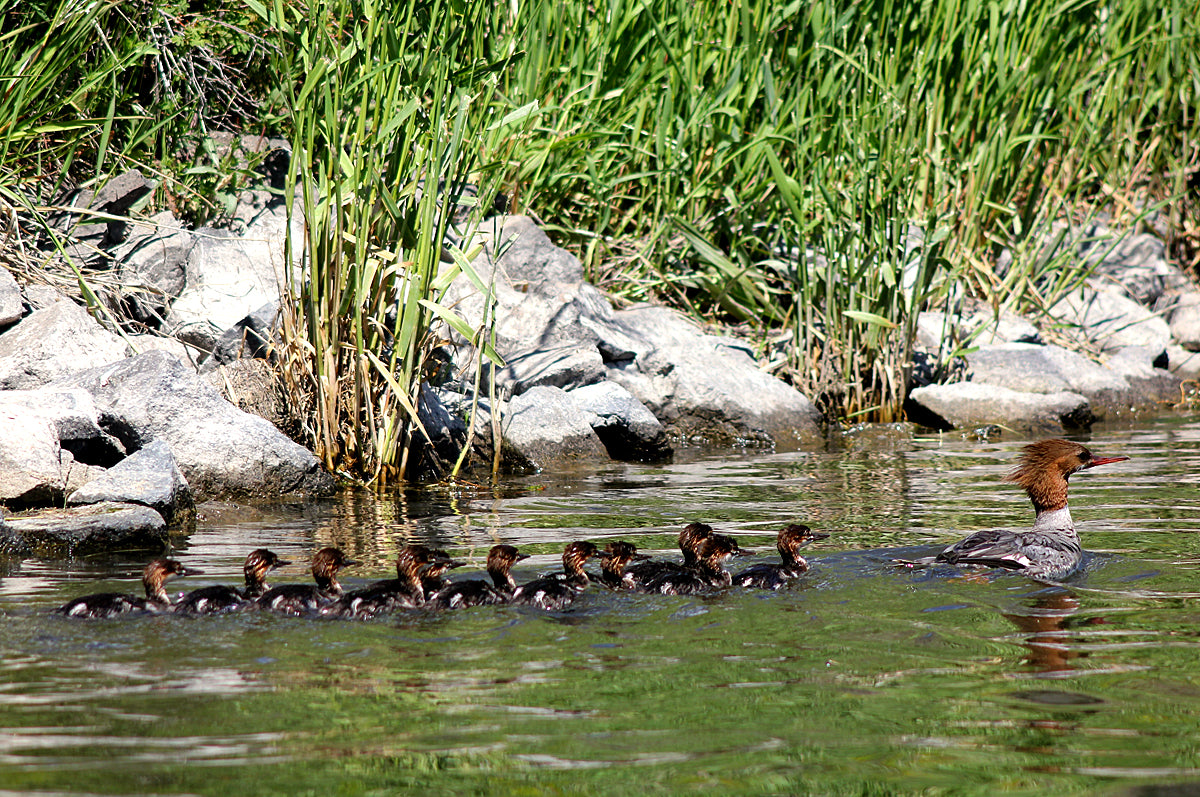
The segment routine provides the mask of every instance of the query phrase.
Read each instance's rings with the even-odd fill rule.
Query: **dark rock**
[[[179,468],[169,446],[164,441],[155,441],[128,457],[71,494],[67,500],[68,505],[94,504],[108,502],[144,505],[157,511],[168,525],[182,524],[194,516],[194,503],[187,482]]]
[[[37,556],[66,557],[121,550],[162,550],[168,540],[165,521],[157,512],[145,506],[105,502],[99,504],[61,509],[38,510],[23,514],[8,516],[4,524],[2,545],[16,551],[31,552]]]
[[[70,374],[123,359],[128,347],[120,337],[104,329],[81,307],[68,300],[62,300],[32,313],[0,335],[0,389],[35,388]]]
[[[279,300],[275,300],[264,305],[242,319],[225,331],[217,341],[210,357],[201,364],[200,372],[204,373],[213,369],[218,365],[230,363],[241,358],[266,358],[271,345],[276,340],[280,308]]]
[[[591,426],[604,445],[610,457],[617,460],[636,461],[657,461],[669,459],[673,453],[665,428],[649,410],[626,390],[615,383],[608,381],[571,390],[568,394],[582,409],[593,415]]]
[[[137,450],[158,439],[167,442],[195,495],[205,497],[227,494],[272,497],[298,492],[325,494],[334,490],[333,480],[311,453],[292,441],[264,419],[240,411],[176,358],[162,351],[150,351],[108,367],[76,374],[63,384],[87,389],[104,412],[118,421],[128,439],[123,441],[128,449]]]

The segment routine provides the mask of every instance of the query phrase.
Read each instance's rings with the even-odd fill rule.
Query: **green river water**
[[[368,622],[287,618],[252,612],[204,619],[157,615],[84,622],[51,615],[51,609],[78,595],[113,590],[136,592],[147,551],[97,560],[0,560],[0,794],[306,795],[413,794],[1198,794],[1200,785],[1200,421],[1174,416],[1096,428],[1084,441],[1096,454],[1132,457],[1072,479],[1071,508],[1089,554],[1083,571],[1059,588],[1010,574],[896,568],[892,557],[927,552],[980,528],[1027,528],[1033,513],[1023,492],[1001,481],[1025,440],[1011,435],[985,442],[885,428],[860,429],[816,451],[782,452],[686,449],[667,465],[612,464],[588,471],[513,479],[494,490],[427,491],[389,498],[350,492],[329,501],[248,508],[211,504],[173,554],[206,574],[171,584],[174,593],[212,583],[238,583],[244,554],[263,545],[296,562],[273,576],[274,584],[308,580],[306,562],[316,548],[334,544],[365,563],[344,573],[347,589],[389,574],[397,545],[431,542],[472,563],[453,576],[475,578],[490,545],[504,541],[535,555],[514,570],[519,581],[556,568],[565,541],[626,539],[648,552],[670,556],[681,525],[702,519],[761,553],[747,562],[772,560],[774,533],[786,522],[801,521],[832,535],[809,548],[813,570],[790,589],[770,594],[740,590],[703,598],[616,594],[594,586],[566,613],[492,606],[446,613],[410,612]]]

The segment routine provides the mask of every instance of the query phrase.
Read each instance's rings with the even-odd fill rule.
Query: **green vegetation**
[[[901,413],[917,316],[925,308],[959,310],[968,294],[999,307],[1038,312],[1085,276],[1085,265],[1046,253],[1051,221],[1080,222],[1102,209],[1128,224],[1149,208],[1162,207],[1178,254],[1190,263],[1196,250],[1185,215],[1197,203],[1200,151],[1192,131],[1200,102],[1200,32],[1193,3],[996,0],[785,4],[683,0],[482,4],[451,0],[387,4],[336,2],[166,3],[132,12],[121,5],[6,1],[0,31],[0,180],[7,203],[33,217],[51,189],[141,164],[164,180],[157,201],[200,221],[222,213],[221,199],[247,178],[200,143],[217,126],[286,136],[295,150],[291,186],[310,221],[303,255],[312,275],[292,297],[284,362],[297,405],[309,409],[311,442],[330,467],[369,478],[402,479],[411,443],[421,437],[413,415],[433,319],[451,315],[439,304],[441,255],[466,269],[471,251],[440,251],[453,211],[481,212],[500,191],[517,211],[535,212],[561,243],[581,254],[593,280],[624,300],[665,299],[709,320],[744,326],[761,341],[764,357],[834,418],[890,419]],[[1015,253],[1006,270],[995,265],[1002,247]],[[481,341],[487,330],[460,330]]]

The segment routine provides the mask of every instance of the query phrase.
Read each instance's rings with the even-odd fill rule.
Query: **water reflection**
[[[1064,589],[1055,589],[1039,593],[1029,602],[1003,614],[1004,618],[1015,624],[1024,634],[1022,643],[1030,652],[1023,662],[1044,677],[1066,677],[1076,668],[1071,661],[1089,655],[1071,642],[1067,621],[1080,610],[1079,598],[1072,592]]]

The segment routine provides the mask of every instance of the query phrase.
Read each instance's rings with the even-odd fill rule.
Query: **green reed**
[[[505,62],[480,64],[457,38],[463,31],[490,27],[490,19],[467,2],[435,2],[404,5],[323,0],[303,9],[278,2],[271,8],[257,6],[281,35],[279,68],[287,91],[293,163],[287,194],[294,213],[303,213],[306,233],[303,245],[288,254],[304,266],[285,300],[284,371],[295,402],[306,408],[312,445],[329,469],[349,476],[384,483],[405,478],[411,456],[429,440],[417,414],[427,354],[436,343],[435,320],[447,320],[470,339],[473,332],[438,300],[455,274],[471,268],[468,255],[445,239],[456,213],[477,216],[491,189],[482,185],[475,203],[465,189],[469,180],[489,163],[484,158],[504,131],[502,124],[485,134],[467,125],[472,104],[491,97],[488,79]],[[454,267],[442,268],[443,253],[451,255]]]

